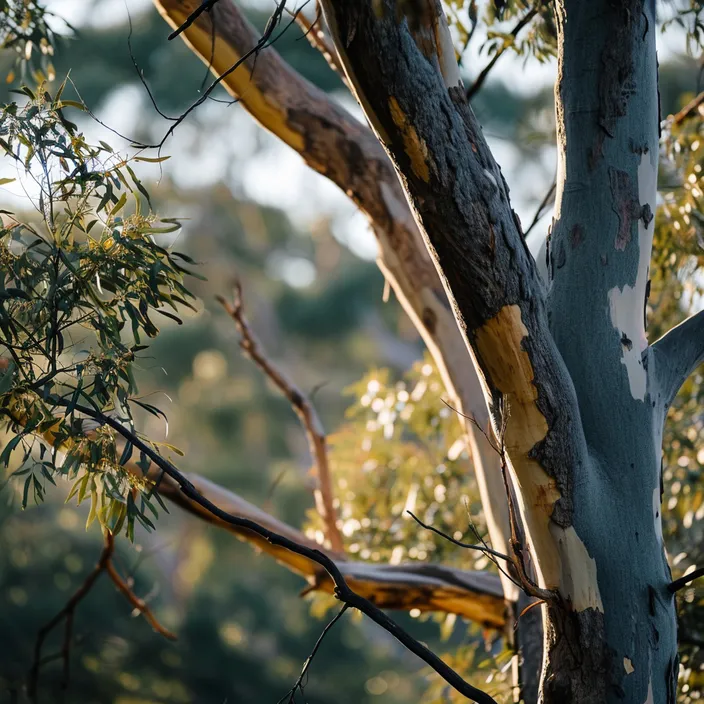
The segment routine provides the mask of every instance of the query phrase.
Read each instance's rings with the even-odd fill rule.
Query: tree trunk
[[[658,144],[654,3],[564,0],[558,7],[560,27],[558,97],[560,171],[555,230],[549,246],[550,289],[546,291],[509,203],[507,187],[463,94],[445,21],[438,3],[429,0],[401,5],[393,0],[324,0],[323,7],[350,84],[379,138],[391,156],[481,378],[497,436],[501,438],[538,577],[536,588],[544,597],[545,655],[539,699],[547,704],[674,703],[677,669],[675,612],[660,526],[660,449],[668,392],[661,387],[644,331],[644,311],[655,202]]]
[[[674,601],[665,588],[670,578],[661,532],[661,444],[666,400],[644,330],[655,209],[659,143],[655,8],[651,0],[616,3],[563,0],[558,7],[560,57],[556,93],[559,162],[555,220],[548,250],[550,328],[574,383],[592,469],[574,488],[575,526],[594,560],[603,610],[603,650],[598,654],[606,670],[606,694],[590,701],[674,702],[678,667]],[[560,630],[576,626],[555,616],[546,663],[546,700],[570,686],[559,642]]]

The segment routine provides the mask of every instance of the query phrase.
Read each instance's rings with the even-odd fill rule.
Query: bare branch
[[[704,311],[703,309],[675,327],[650,346],[655,363],[654,374],[657,381],[658,390],[662,393],[662,400],[665,410],[669,407],[682,385],[704,360]]]
[[[446,533],[422,521],[411,511],[406,512],[420,525],[424,528],[433,532],[459,547],[466,549],[479,551],[485,554],[494,556],[511,563],[511,558],[504,554],[494,550],[484,545],[470,544],[459,541]]]
[[[319,51],[330,67],[340,78],[347,87],[350,88],[343,69],[338,60],[336,50],[330,46],[324,32],[321,27],[322,19],[322,13],[319,4],[316,4],[316,17],[312,22],[301,12],[297,13],[296,17],[296,21],[303,31],[306,38],[312,47]]]
[[[704,105],[704,91],[703,91],[698,95],[677,113],[669,118],[671,124],[678,125],[684,122],[695,113],[702,114],[702,105]]]
[[[337,525],[337,516],[333,504],[333,492],[329,466],[326,437],[321,421],[313,405],[298,387],[283,374],[268,358],[266,352],[252,330],[244,313],[241,286],[238,282],[235,286],[233,302],[229,303],[222,296],[217,299],[234,321],[241,337],[240,346],[244,352],[288,400],[303,426],[309,446],[310,453],[317,471],[318,487],[314,490],[317,509],[324,523],[326,535],[333,550],[344,553],[344,546],[341,534]]]
[[[104,546],[97,563],[81,585],[58,613],[39,630],[35,644],[33,664],[28,677],[28,693],[31,700],[36,701],[39,673],[42,666],[60,657],[63,663],[62,690],[67,690],[69,685],[71,647],[73,639],[73,625],[76,608],[89,593],[102,573],[106,572],[121,592],[135,608],[141,612],[156,632],[171,640],[175,640],[176,636],[158,622],[144,601],[137,597],[118,573],[112,562],[115,543],[114,536],[107,531],[104,541]],[[64,636],[61,649],[58,654],[42,658],[41,654],[46,637],[64,620]]]
[[[176,38],[196,21],[200,15],[211,10],[218,1],[219,0],[202,0],[201,4],[197,6],[195,10],[187,17],[185,21],[168,36],[168,40],[170,41]]]
[[[283,697],[276,704],[282,704],[287,697],[289,704],[295,704],[295,695],[298,690],[303,691],[303,681],[312,662],[322,642],[327,634],[334,626],[349,607],[344,603],[341,609],[327,625],[317,640],[311,653],[305,662],[298,678],[292,689]]]
[[[536,210],[534,217],[530,224],[524,233],[524,237],[527,237],[532,230],[543,216],[546,208],[550,203],[554,201],[554,197],[556,189],[556,179],[554,179],[552,184]]]
[[[160,624],[144,600],[136,596],[125,581],[117,571],[112,561],[110,559],[105,568],[108,574],[117,588],[127,599],[135,610],[142,614],[154,631],[170,640],[176,640],[177,636],[172,632]],[[112,541],[114,537],[108,533],[106,539]]]
[[[42,664],[47,661],[42,659],[42,650],[46,637],[63,621],[65,622],[64,637],[60,655],[63,662],[63,673],[61,688],[65,691],[69,684],[69,674],[70,652],[72,638],[73,618],[75,610],[79,604],[89,593],[100,575],[105,571],[114,551],[114,542],[108,541],[105,545],[95,566],[64,606],[53,618],[38,631],[34,652],[34,660],[28,676],[28,694],[31,700],[36,701],[39,672]]]
[[[674,581],[668,586],[668,590],[673,594],[686,586],[693,581],[703,576],[704,576],[704,566]]]
[[[375,564],[347,561],[342,553],[326,549],[296,529],[279,520],[230,491],[199,475],[184,475],[201,495],[227,512],[250,520],[313,550],[323,552],[334,560],[352,589],[381,608],[406,610],[417,609],[423,612],[435,611],[456,614],[489,628],[503,629],[506,621],[505,599],[500,579],[493,573],[463,570],[417,562],[399,565]],[[222,520],[183,493],[178,483],[169,477],[154,463],[144,464],[141,457],[138,464],[135,459],[128,459],[123,467],[126,471],[157,483],[159,494],[184,510],[211,524],[224,529],[271,557],[291,571],[305,578],[309,585],[306,591],[319,590],[334,594],[335,584],[316,562],[268,541],[258,534]],[[83,428],[89,438],[103,422],[83,418]],[[50,428],[42,437],[50,445],[63,452],[67,449],[60,444]],[[126,443],[121,440],[116,451],[121,454]],[[13,422],[22,425],[22,419],[12,418]]]

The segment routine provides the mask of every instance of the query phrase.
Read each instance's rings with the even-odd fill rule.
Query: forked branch
[[[217,297],[220,303],[233,320],[241,337],[240,346],[243,351],[277,388],[289,402],[298,417],[305,432],[311,456],[317,471],[318,486],[314,490],[316,506],[325,526],[325,533],[333,550],[344,553],[344,547],[341,534],[337,525],[337,517],[333,502],[333,493],[327,449],[326,435],[319,417],[313,405],[300,389],[271,361],[250,326],[244,312],[241,285],[236,282],[232,303],[228,302],[222,297]]]
[[[429,666],[457,691],[478,704],[497,704],[493,698],[467,682],[437,655],[407,632],[375,605],[352,590],[334,561],[322,551],[297,543],[290,539],[265,528],[254,521],[227,513],[200,494],[189,480],[169,461],[163,457],[148,444],[115,419],[86,406],[74,404],[73,409],[111,428],[147,457],[167,476],[176,482],[184,496],[224,522],[255,534],[270,544],[286,549],[319,565],[329,576],[335,585],[334,594],[341,602],[360,611],[392,635],[403,645]],[[53,398],[54,404],[68,406],[71,402]]]
[[[68,689],[70,672],[70,656],[73,639],[73,628],[75,612],[81,601],[88,595],[103,572],[107,573],[122,594],[127,598],[131,605],[141,613],[156,632],[171,640],[175,640],[177,636],[159,623],[144,600],[138,598],[119,574],[112,561],[115,545],[114,536],[108,531],[105,535],[104,545],[97,563],[93,569],[59,612],[39,630],[35,644],[33,663],[28,676],[28,694],[31,700],[36,701],[40,670],[43,664],[52,661],[55,657],[42,658],[42,651],[46,638],[59,624],[64,623],[64,636],[59,656],[64,664],[61,684],[62,691]]]
[[[704,311],[699,311],[671,330],[653,344],[651,350],[655,360],[655,373],[658,389],[661,393],[664,404],[667,409],[688,377],[704,362]]]

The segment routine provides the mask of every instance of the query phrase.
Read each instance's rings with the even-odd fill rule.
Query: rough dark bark
[[[488,417],[477,376],[467,364],[468,356],[440,280],[421,238],[392,165],[373,132],[288,66],[271,46],[227,76],[223,85],[257,121],[299,153],[308,165],[338,185],[368,217],[379,244],[378,265],[433,356],[454,407],[462,414],[474,417],[480,426],[488,429]],[[197,55],[219,76],[256,45],[258,37],[237,7],[229,0],[220,0],[209,13],[202,14],[181,36]],[[504,554],[508,547],[508,513],[497,455],[473,423],[463,419],[492,544]],[[199,5],[198,0],[154,0],[158,9],[172,27],[178,27]],[[503,579],[506,598],[515,601],[517,593],[512,583]]]

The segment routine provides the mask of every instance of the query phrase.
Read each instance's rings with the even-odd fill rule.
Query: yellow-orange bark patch
[[[389,100],[389,106],[392,118],[397,128],[401,131],[404,144],[404,149],[411,162],[411,166],[414,173],[425,182],[429,181],[430,175],[428,163],[430,156],[427,146],[423,139],[418,135],[416,129],[410,123],[395,97],[391,96]]]

